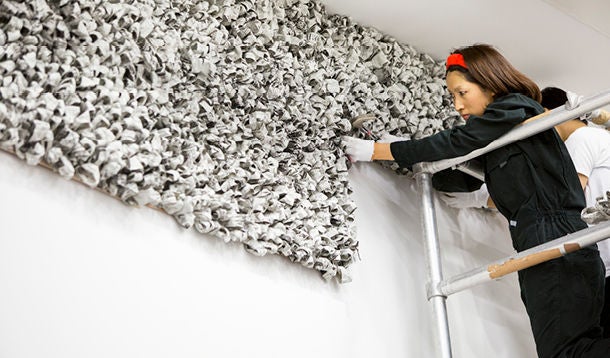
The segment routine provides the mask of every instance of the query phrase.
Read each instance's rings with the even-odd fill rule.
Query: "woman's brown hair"
[[[478,84],[482,87],[495,93],[495,97],[499,97],[511,93],[520,93],[533,99],[540,103],[541,99],[541,93],[539,87],[530,79],[511,65],[509,61],[494,48],[486,44],[475,44],[470,46],[459,48],[453,51],[452,54],[458,53],[462,55],[468,69],[458,66],[451,66],[447,69],[447,73],[451,71],[457,70],[464,73],[467,80]]]

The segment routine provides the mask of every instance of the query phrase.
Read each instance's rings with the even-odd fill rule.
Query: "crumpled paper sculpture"
[[[327,14],[320,2],[300,0],[225,0],[221,1],[119,0],[3,0],[0,4],[0,148],[13,153],[31,165],[46,164],[64,178],[75,178],[135,206],[149,205],[166,211],[181,225],[229,241],[241,242],[247,250],[257,255],[278,254],[322,273],[324,279],[350,280],[346,268],[357,258],[357,244],[347,165],[339,137],[350,133],[350,118],[368,112],[378,118],[368,126],[374,132],[422,137],[453,125],[458,120],[443,89],[443,65],[372,28],[363,27],[343,16]]]

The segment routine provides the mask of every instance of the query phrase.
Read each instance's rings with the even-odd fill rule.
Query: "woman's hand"
[[[462,208],[488,208],[489,194],[485,184],[483,184],[480,189],[472,192],[441,192],[440,199],[445,202],[448,206],[461,209]]]
[[[351,162],[366,161],[372,161],[373,157],[374,148],[375,142],[372,140],[365,140],[357,138],[346,136],[342,136],[342,143],[345,147],[345,152]]]

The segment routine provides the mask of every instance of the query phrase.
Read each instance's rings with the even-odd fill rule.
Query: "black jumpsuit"
[[[513,246],[519,252],[587,227],[579,215],[585,204],[585,199],[576,171],[565,146],[555,130],[551,129],[495,150],[482,156],[486,182],[491,197],[499,210],[508,220]],[[597,249],[595,245],[519,272],[521,296],[529,316],[539,357],[610,357],[610,339],[603,340],[599,319],[603,300],[605,271]],[[522,94],[509,94],[496,99],[488,105],[483,116],[470,116],[466,124],[419,140],[397,142],[391,143],[391,151],[397,163],[406,167],[418,162],[433,161],[461,156],[485,146],[527,119],[543,112],[542,105]]]

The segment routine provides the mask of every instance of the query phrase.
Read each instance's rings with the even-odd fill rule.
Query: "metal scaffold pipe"
[[[445,296],[461,291],[482,283],[498,279],[506,275],[562,256],[598,242],[610,237],[610,221],[597,225],[562,237],[502,259],[488,265],[485,265],[443,281],[439,285],[438,290]]]
[[[424,246],[426,254],[426,263],[428,276],[427,281],[427,295],[428,299],[432,304],[435,328],[437,332],[438,344],[441,358],[451,358],[452,355],[446,306],[446,296],[440,293],[437,288],[442,280],[442,268],[439,242],[438,237],[431,179],[431,174],[426,173],[422,173],[417,176],[417,181],[420,189],[420,193],[422,208],[422,225],[424,236]]]

